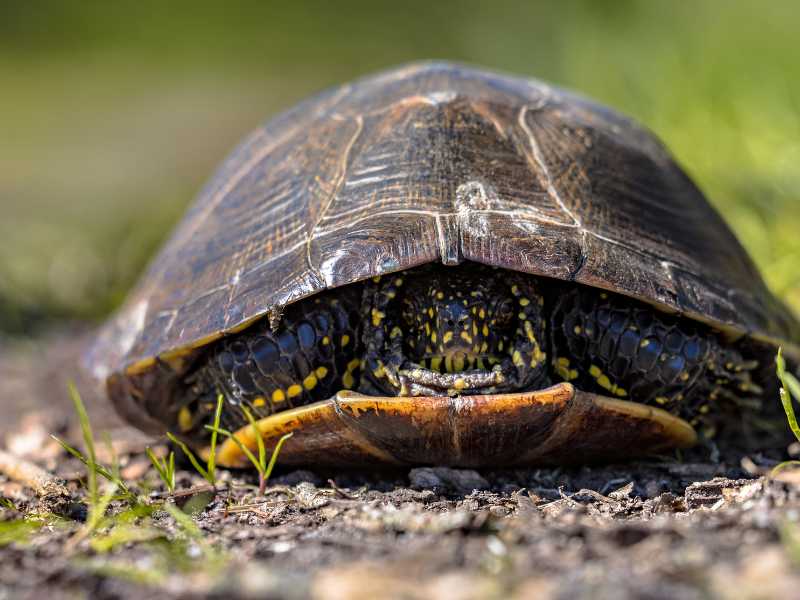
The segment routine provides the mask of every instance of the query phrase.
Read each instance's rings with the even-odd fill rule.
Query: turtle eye
[[[510,323],[514,316],[514,307],[513,300],[509,299],[505,299],[498,304],[495,313],[495,317],[498,325],[506,325]]]

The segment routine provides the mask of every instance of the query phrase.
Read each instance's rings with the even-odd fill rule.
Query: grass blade
[[[262,473],[265,469],[266,465],[266,451],[264,441],[255,419],[247,407],[243,406],[242,409],[253,431],[253,433],[257,443],[258,453],[258,461],[261,466]]]
[[[88,456],[85,461],[88,467],[88,484],[90,499],[90,506],[96,504],[98,500],[97,471],[96,464],[96,456],[93,436],[89,419],[87,412],[77,389],[74,383],[70,381],[68,384],[68,389],[78,417],[83,436],[84,442]]]
[[[253,453],[239,439],[235,434],[228,430],[217,428],[217,432],[224,435],[233,441],[251,462],[259,473],[262,473],[261,466]],[[206,426],[206,429],[213,431],[215,430],[210,426]]]
[[[210,444],[210,450],[207,465],[208,481],[213,487],[215,484],[216,458],[217,433],[213,429]],[[214,429],[218,429],[220,424],[223,401],[223,395],[219,394],[217,398],[217,403],[215,411],[213,425]]]
[[[152,464],[157,471],[162,481],[169,492],[173,492],[175,484],[174,475],[174,452],[170,452],[169,459],[165,458],[161,460],[157,457],[155,455],[150,447],[146,447],[146,453]]]
[[[777,374],[782,386],[780,390],[780,399],[787,417],[790,428],[798,441],[800,441],[800,429],[794,409],[793,403],[793,399],[800,401],[800,383],[794,375],[786,371],[786,364],[782,354],[782,350],[779,349],[776,359],[776,364]]]
[[[117,486],[122,493],[127,496],[130,501],[135,502],[136,500],[135,495],[132,493],[124,482],[101,464],[95,462],[93,468],[95,473]],[[86,466],[91,468],[89,459],[78,450],[66,442],[55,435],[51,434],[51,438],[61,445],[64,450],[82,462]]]
[[[287,440],[293,436],[293,432],[289,432],[291,433],[284,434],[279,440],[274,449],[269,463],[265,472],[264,477],[265,481],[269,479],[271,475],[273,469],[277,461],[278,456],[282,446],[285,442]]]
[[[167,437],[175,444],[180,447],[198,473],[212,485],[215,485],[209,478],[209,474],[206,470],[200,463],[195,455],[184,442],[180,440],[170,432],[167,432]]]

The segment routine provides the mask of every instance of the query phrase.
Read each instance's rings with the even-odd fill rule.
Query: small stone
[[[463,494],[468,494],[476,490],[484,490],[490,487],[488,482],[477,471],[466,469],[456,469],[445,467],[426,467],[412,469],[409,473],[409,478],[412,488],[433,488]]]

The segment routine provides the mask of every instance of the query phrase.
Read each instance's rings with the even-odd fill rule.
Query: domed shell
[[[258,128],[228,157],[200,195],[119,312],[104,327],[85,361],[97,378],[146,370],[158,357],[169,360],[269,313],[276,315],[287,304],[325,289],[435,261],[450,265],[472,261],[612,290],[714,325],[725,330],[784,345],[797,357],[798,323],[768,291],[755,266],[727,226],[652,134],[611,110],[547,84],[447,63],[411,64],[335,88],[303,102]]]

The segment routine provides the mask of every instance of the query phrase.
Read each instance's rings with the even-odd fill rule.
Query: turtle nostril
[[[448,319],[447,321],[447,325],[452,328],[454,325],[454,321],[452,319]]]

